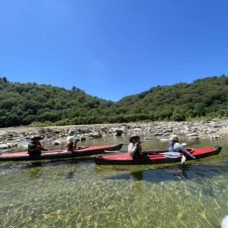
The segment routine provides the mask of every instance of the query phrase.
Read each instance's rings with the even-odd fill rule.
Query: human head
[[[32,136],[31,139],[33,141],[37,141],[42,139],[44,138],[38,135],[34,135],[36,136]]]
[[[138,135],[134,134],[132,134],[129,139],[129,142],[132,142],[134,138],[135,139],[138,139],[139,141],[140,137]]]
[[[179,140],[177,135],[172,135],[170,138],[171,141],[175,141],[178,142]]]

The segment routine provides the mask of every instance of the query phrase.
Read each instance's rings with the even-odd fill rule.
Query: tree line
[[[157,86],[138,94],[130,96],[126,96],[117,102],[110,101],[86,94],[83,90],[73,86],[71,90],[50,85],[46,85],[34,83],[28,83],[24,84],[17,82],[9,82],[6,77],[0,77],[0,127],[5,127],[27,125],[41,126],[42,125],[60,125],[115,123],[143,121],[181,121],[192,120],[198,118],[215,118],[228,117],[228,76],[222,75],[218,77],[216,76],[196,80],[192,83],[179,83],[174,85],[164,86]]]

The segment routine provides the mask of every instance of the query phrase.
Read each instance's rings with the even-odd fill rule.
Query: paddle
[[[120,153],[122,151],[118,150],[114,150],[112,151],[106,150],[103,152],[108,153]]]
[[[168,158],[172,158],[174,159],[178,158],[181,154],[182,153],[176,152],[165,152],[161,153],[154,153],[154,155],[158,155],[162,155]],[[107,153],[118,153],[122,152],[120,150],[112,151],[105,150],[104,152]],[[186,158],[184,154],[182,154],[181,161],[181,165],[182,164],[186,161]],[[143,152],[149,155],[153,155],[152,153],[149,153]]]
[[[228,215],[223,219],[222,224],[222,228],[228,228]]]
[[[150,155],[162,155],[169,158],[178,158],[180,154],[179,152],[170,152],[156,153],[155,154],[144,152],[145,154]],[[107,153],[118,153],[122,152],[120,150],[112,151],[105,150],[104,152]]]
[[[186,159],[185,155],[182,155],[181,162],[181,164],[184,164],[186,160]]]
[[[181,153],[177,152],[167,152],[163,153],[159,153],[168,158],[178,158],[179,157]],[[181,160],[181,164],[184,164],[186,160],[186,158],[184,154],[182,154]]]
[[[196,159],[195,158],[192,154],[187,151],[187,150],[184,149],[180,151],[186,156],[192,159]]]
[[[157,155],[162,155],[168,158],[177,158],[181,155],[180,154],[179,152],[163,152],[165,153],[160,153]]]
[[[163,153],[159,153],[168,158],[178,158],[179,157],[181,153],[177,152],[167,152]],[[184,164],[186,160],[186,157],[183,153],[181,159],[181,164]]]
[[[21,140],[22,144],[30,145],[31,146],[32,145],[30,141],[26,140],[23,140],[22,142]]]

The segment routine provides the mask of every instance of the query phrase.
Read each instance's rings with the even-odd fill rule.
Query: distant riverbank
[[[207,132],[217,133],[223,135],[228,134],[228,118],[220,120],[212,120],[192,121],[178,122],[172,121],[164,122],[166,121],[159,122],[137,123],[124,123],[104,124],[100,124],[78,125],[54,126],[39,127],[23,126],[16,127],[0,128],[0,137],[3,132],[20,133],[30,133],[39,131],[41,129],[48,131],[63,130],[89,131],[97,130],[100,131],[105,131],[105,133],[110,133],[113,129],[114,133],[116,129],[119,129],[131,131],[145,131],[156,132],[159,128],[163,133],[172,132],[176,130],[178,131],[180,135],[181,134],[190,133],[186,131],[194,132],[198,130],[203,130],[202,135],[209,133]]]
[[[157,138],[167,140],[172,134],[176,134],[180,137],[195,140],[206,138],[217,139],[228,136],[228,119],[224,119],[220,120],[210,120],[177,122],[173,121],[165,122],[132,123],[101,124],[87,125],[54,126],[46,127],[20,127],[0,128],[0,148],[10,147],[17,146],[21,141],[30,139],[34,135],[41,135],[47,143],[50,143],[56,141],[56,143],[60,143],[63,141],[65,141],[67,136],[78,135],[83,140],[89,140],[89,138],[100,138],[106,136],[118,136],[125,135],[127,136],[133,133],[137,133],[143,137],[146,137],[146,135],[152,135]]]

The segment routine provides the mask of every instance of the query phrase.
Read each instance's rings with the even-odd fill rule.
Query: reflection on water
[[[143,179],[143,172],[141,171],[137,171],[135,172],[131,172],[130,174],[132,182],[133,181],[142,181]]]
[[[189,161],[183,166],[179,164],[130,166],[96,166],[92,159],[77,159],[57,161],[25,162],[6,162],[0,163],[0,196],[1,200],[0,207],[0,227],[210,227],[219,227],[228,210],[228,180],[227,176],[228,166],[228,144],[225,140],[219,142],[224,146],[220,155],[196,161]],[[166,146],[160,142],[153,141],[153,148],[163,148]],[[211,141],[200,142],[197,146],[208,146]],[[145,142],[145,146],[149,147],[151,142]]]
[[[222,165],[206,164],[208,165],[200,164],[186,164],[184,165],[174,165],[169,167],[165,167],[153,169],[147,169],[135,171],[130,171],[122,169],[121,170],[113,168],[114,171],[115,169],[117,173],[118,174],[106,176],[105,179],[115,180],[138,181],[146,181],[151,182],[158,183],[162,181],[179,181],[187,179],[191,179],[200,177],[205,178],[209,177],[210,178],[216,177],[217,176],[221,174],[221,171],[224,172],[228,171],[228,166],[226,165]]]
[[[42,164],[41,162],[37,162],[35,163],[31,163],[30,167],[28,168],[30,168],[29,173],[31,175],[29,175],[31,179],[40,178],[41,174]]]

